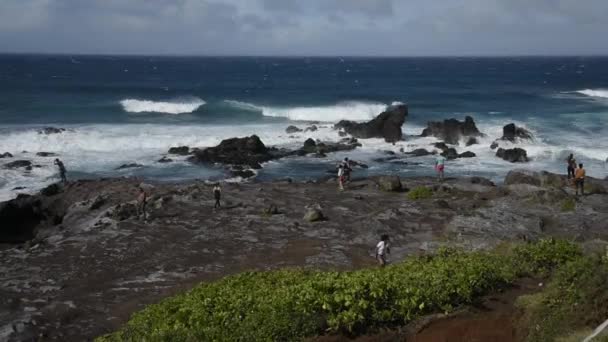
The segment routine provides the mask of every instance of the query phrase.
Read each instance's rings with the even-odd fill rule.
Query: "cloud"
[[[600,43],[608,30],[605,19],[608,15],[608,0],[586,0],[580,3],[569,0],[454,0],[441,2],[414,0],[181,0],[0,0],[0,51],[11,52],[18,51],[84,53],[198,54],[293,55],[378,55],[566,54],[608,53],[608,45]]]

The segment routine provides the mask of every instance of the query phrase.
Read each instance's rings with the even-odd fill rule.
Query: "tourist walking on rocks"
[[[352,170],[350,160],[349,162],[349,158],[344,158],[342,164],[344,172],[344,182],[350,182],[351,178],[351,174]]]
[[[219,185],[220,184],[216,184],[213,189],[213,193],[215,201],[214,209],[220,208],[221,206],[220,202],[221,198],[221,189]]]
[[[344,191],[345,172],[344,169],[343,165],[341,163],[338,168],[338,177],[339,189],[340,191]]]
[[[137,218],[140,219],[143,215],[143,219],[145,223],[147,220],[147,215],[146,208],[148,200],[148,195],[144,189],[143,186],[139,186],[139,193],[137,199]]]
[[[581,191],[581,195],[584,195],[584,182],[586,174],[586,172],[584,168],[583,169],[583,165],[581,162],[575,172],[575,177],[576,195],[578,195],[579,191],[579,187]]]
[[[64,185],[67,181],[66,172],[66,169],[63,163],[59,158],[55,159],[54,164],[58,166],[61,180]]]
[[[440,155],[438,155],[435,162],[435,169],[437,173],[439,180],[442,181],[444,180],[444,174],[446,158],[444,156]]]
[[[568,179],[574,179],[575,177],[576,161],[574,158],[573,154],[570,154],[567,159],[567,167]]]
[[[387,264],[386,255],[386,254],[390,254],[389,242],[389,238],[388,234],[384,234],[381,236],[381,240],[376,246],[376,259],[381,267],[383,267]]]

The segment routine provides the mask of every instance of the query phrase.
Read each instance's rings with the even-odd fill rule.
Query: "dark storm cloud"
[[[176,54],[355,55],[462,55],[493,54],[608,54],[608,45],[603,43],[607,32],[608,0],[462,0],[438,1],[403,0],[96,0],[0,0],[0,51],[10,52],[29,51],[35,52]]]

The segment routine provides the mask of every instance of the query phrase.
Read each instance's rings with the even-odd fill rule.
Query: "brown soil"
[[[388,330],[375,334],[352,338],[344,336],[324,336],[312,339],[313,342],[344,342],[348,341],[367,342],[395,342],[399,341],[416,342],[509,342],[522,341],[522,337],[516,325],[516,321],[521,314],[514,304],[518,297],[538,290],[538,281],[531,279],[523,279],[511,288],[502,292],[484,297],[481,302],[473,306],[465,308],[449,315],[434,315],[425,317],[399,330]]]

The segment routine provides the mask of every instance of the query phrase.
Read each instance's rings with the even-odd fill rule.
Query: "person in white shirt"
[[[339,165],[338,172],[338,178],[339,186],[339,190],[342,191],[344,190],[345,172],[343,165]]]
[[[381,240],[376,246],[376,258],[378,261],[381,267],[383,267],[387,264],[386,258],[386,254],[390,254],[389,241],[389,237],[386,233],[381,236]]]

